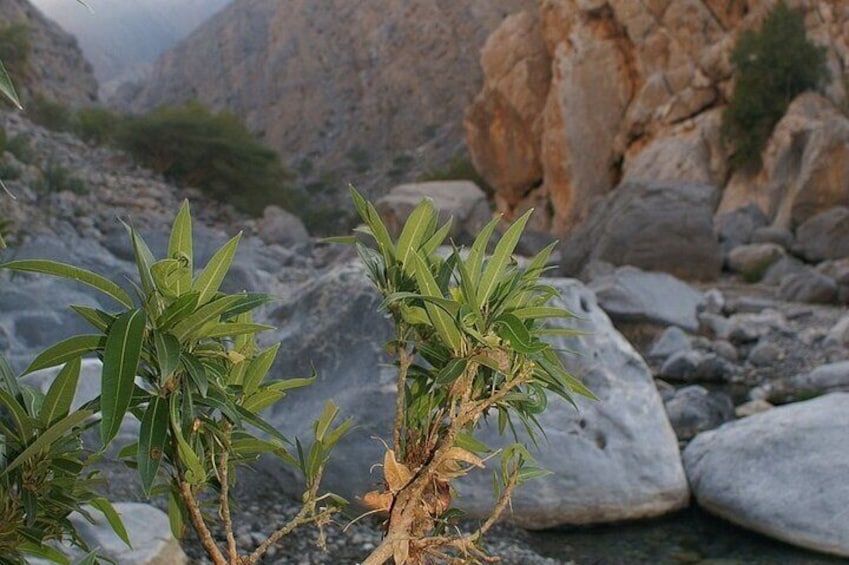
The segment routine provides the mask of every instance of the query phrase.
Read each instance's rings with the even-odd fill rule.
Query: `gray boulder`
[[[769,220],[760,207],[755,204],[750,204],[729,212],[722,213],[715,218],[715,228],[723,253],[737,246],[751,243],[755,232],[768,224]]]
[[[264,209],[262,218],[257,221],[257,234],[267,244],[289,245],[306,242],[310,239],[309,233],[301,220],[293,214],[275,205],[270,205]]]
[[[782,279],[778,291],[778,297],[784,301],[824,304],[828,304],[836,302],[838,294],[838,287],[835,281],[811,268],[808,268],[802,271],[788,275]]]
[[[665,401],[665,407],[667,414],[679,440],[687,440],[691,439],[701,432],[713,429],[734,418],[734,406],[727,394],[715,391],[711,392],[701,386],[695,385],[682,388],[676,391],[672,397]]]
[[[718,241],[714,233],[712,216],[718,196],[716,186],[668,182],[628,181],[618,186],[612,193],[593,208],[588,217],[564,242],[562,264],[564,275],[577,276],[588,262],[601,260],[616,265],[631,265],[645,270],[666,272],[685,279],[712,280],[719,276],[722,265],[722,258]]]
[[[648,355],[651,359],[665,359],[678,352],[688,350],[692,347],[690,337],[686,332],[675,326],[671,326],[664,331],[653,345]]]
[[[797,251],[808,260],[813,262],[830,259],[849,257],[849,208],[838,206],[825,211],[810,218],[800,225],[796,232],[797,244],[796,242]]]
[[[684,462],[692,489],[698,503],[708,511],[736,524],[786,542],[818,551],[849,557],[849,528],[844,518],[849,502],[849,489],[846,482],[846,470],[849,465],[849,438],[845,431],[849,427],[848,394],[836,393],[816,399],[776,408],[725,425],[717,429],[699,434],[684,451]]]
[[[794,242],[794,235],[788,230],[780,227],[772,226],[764,226],[754,230],[751,237],[751,243],[770,243],[778,245],[787,250],[793,246]]]
[[[808,267],[801,261],[788,255],[785,255],[769,266],[761,279],[761,282],[768,285],[778,286],[784,278],[790,275],[804,272]]]
[[[729,252],[727,260],[729,270],[738,273],[748,282],[755,282],[761,279],[768,268],[786,254],[784,248],[774,243],[753,243],[736,247]]]
[[[672,325],[694,332],[698,329],[697,308],[702,300],[702,293],[683,282],[668,274],[648,272],[632,267],[623,267],[618,269],[611,275],[593,281],[589,284],[596,294],[600,305],[614,322],[647,322],[665,326]]]
[[[687,505],[688,494],[675,438],[646,365],[624,338],[616,332],[588,289],[576,281],[556,279],[547,281],[563,293],[562,305],[577,313],[589,335],[558,340],[558,347],[579,353],[565,358],[568,367],[600,397],[600,402],[578,401],[580,411],[553,397],[540,421],[547,434],[535,456],[553,475],[523,486],[514,498],[511,519],[528,528],[546,528],[558,525],[613,521],[657,515]],[[284,433],[309,439],[312,422],[328,398],[337,402],[343,415],[353,417],[357,427],[334,451],[326,476],[327,487],[354,500],[381,482],[380,473],[370,473],[371,465],[382,460],[383,446],[375,437],[389,439],[394,403],[395,371],[389,366],[382,346],[391,337],[388,321],[374,310],[380,301],[358,265],[348,264],[333,268],[292,298],[273,315],[283,328],[271,338],[282,341],[281,353],[272,372],[278,377],[308,373],[314,364],[319,376],[315,385],[295,392],[266,416]],[[486,515],[493,501],[489,472],[482,472],[461,485],[459,503],[474,516]],[[506,443],[489,427],[480,436],[493,447]]]
[[[794,376],[790,380],[790,384],[797,398],[824,394],[832,392],[849,392],[849,361],[840,361],[819,366],[810,372]]]

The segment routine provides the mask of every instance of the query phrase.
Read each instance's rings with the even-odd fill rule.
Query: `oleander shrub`
[[[733,148],[732,165],[743,168],[755,168],[761,165],[761,155],[776,123],[781,119],[791,101],[800,93],[816,88],[828,79],[824,47],[818,46],[807,38],[802,14],[789,8],[784,0],[780,0],[766,18],[758,31],[748,30],[740,34],[730,57],[735,70],[735,89],[723,116],[722,132],[725,139]]]

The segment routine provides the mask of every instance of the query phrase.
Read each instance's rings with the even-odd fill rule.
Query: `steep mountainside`
[[[325,0],[244,0],[231,4],[157,62],[152,76],[125,104],[136,111],[196,98],[217,108],[231,108],[293,165],[303,186],[309,185],[311,202],[323,198],[328,205],[340,202],[350,181],[371,193],[384,192],[392,181],[408,179],[463,152],[462,111],[480,87],[479,49],[487,36],[509,13],[536,5],[534,0],[412,0]]]
[[[144,73],[159,54],[171,47],[231,0],[135,0],[131,2],[124,2],[105,0],[87,0],[93,11],[88,11],[75,2],[67,0],[32,0],[33,4],[68,31],[76,36],[85,56],[93,65],[95,74],[101,86],[101,94],[105,97],[112,93],[119,83]]]
[[[60,101],[70,105],[88,105],[97,100],[97,84],[90,65],[83,57],[75,39],[46,17],[26,0],[1,0],[0,5],[0,28],[7,29],[11,26],[22,25],[28,29],[27,37],[30,50],[24,65],[10,65],[10,73],[24,99],[30,94],[38,93],[47,98]],[[78,9],[85,11],[81,6],[77,5]]]

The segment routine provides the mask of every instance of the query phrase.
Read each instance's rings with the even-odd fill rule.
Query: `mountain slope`
[[[174,45],[215,12],[221,9],[230,0],[136,0],[129,2],[110,0],[87,0],[94,13],[88,11],[72,0],[32,0],[35,5],[64,28],[76,36],[85,55],[92,64],[105,96],[111,93],[119,82],[140,74],[161,53]]]
[[[46,17],[26,0],[1,0],[0,5],[0,29],[8,31],[11,26],[23,25],[27,30],[24,36],[30,47],[26,61],[19,64],[10,64],[10,74],[24,100],[35,92],[47,98],[75,106],[90,104],[97,99],[97,84],[90,65],[83,57],[75,39]],[[78,10],[86,10],[74,2],[68,2],[76,5]]]
[[[462,137],[462,112],[482,83],[478,55],[487,34],[516,9],[535,5],[534,0],[471,0],[464,2],[444,0],[324,0],[242,0],[229,5],[157,62],[151,78],[123,104],[136,111],[196,98],[216,108],[231,108],[299,171],[301,185],[309,187],[310,200],[325,199],[328,205],[343,203],[346,183],[353,182],[371,194],[386,190],[393,181],[407,179],[464,151]]]

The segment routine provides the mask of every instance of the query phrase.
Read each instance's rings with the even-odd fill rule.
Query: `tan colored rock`
[[[582,221],[591,206],[625,178],[709,182],[724,186],[728,178],[728,156],[718,136],[721,108],[733,90],[730,54],[740,31],[757,28],[774,4],[774,0],[643,0],[540,0],[538,7],[538,40],[529,36],[533,26],[505,22],[487,43],[487,51],[498,54],[524,39],[535,45],[534,56],[538,63],[546,59],[539,49],[539,40],[551,60],[550,83],[543,84],[545,73],[538,73],[521,83],[526,102],[533,91],[535,104],[524,104],[526,110],[538,108],[539,93],[549,92],[541,114],[504,111],[517,103],[505,104],[503,69],[496,73],[484,66],[484,86],[468,113],[476,118],[476,130],[467,127],[467,145],[484,178],[493,179],[499,209],[509,215],[528,207],[530,201],[547,203],[550,229],[563,235]],[[781,221],[801,219],[843,198],[838,179],[846,177],[842,145],[821,140],[815,165],[801,183],[801,193],[782,208],[784,189],[764,184],[780,174],[780,166],[758,178],[733,175],[720,209],[727,212],[754,201],[773,217],[781,207]],[[849,6],[840,0],[789,0],[790,7],[803,10],[809,38],[827,47],[828,64],[837,78],[849,62]],[[845,85],[834,80],[825,91],[828,99],[839,104],[847,97]],[[496,125],[487,130],[482,122],[488,115]],[[767,155],[765,163],[787,163],[783,156],[772,162]],[[536,134],[542,115],[542,131]],[[539,145],[539,163],[534,157]],[[493,147],[500,148],[494,160]],[[829,129],[840,129],[836,122]]]
[[[801,223],[813,216],[835,206],[849,204],[849,138],[849,119],[828,100],[817,93],[803,93],[792,103],[783,119],[777,124],[764,153],[762,171],[757,175],[742,173],[735,174],[726,187],[718,213],[727,212],[753,202],[761,208],[775,226],[788,229]]]

